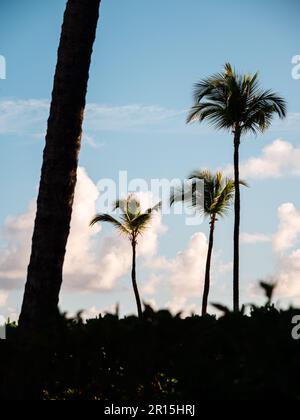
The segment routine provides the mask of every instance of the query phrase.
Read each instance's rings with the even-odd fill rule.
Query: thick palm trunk
[[[37,205],[37,211],[32,242],[32,248],[22,309],[20,319],[20,327],[25,329],[41,327],[51,324],[56,317],[60,290],[62,282],[62,272],[66,246],[69,233],[79,153],[80,149],[83,117],[91,57],[99,13],[100,0],[68,0],[65,13],[61,36],[49,119]]]
[[[234,249],[233,272],[233,297],[234,311],[237,312],[239,311],[239,249],[240,227],[240,190],[239,167],[239,156],[240,136],[240,132],[236,128],[234,136],[234,171],[235,193],[235,201],[234,210],[235,214],[234,229]]]
[[[138,312],[138,316],[141,321],[143,317],[141,302],[137,285],[136,276],[136,247],[137,245],[135,240],[133,240],[132,243],[132,249],[133,253],[132,260],[132,283],[134,291],[137,307]]]
[[[205,279],[203,296],[202,305],[202,316],[205,316],[207,313],[208,299],[210,288],[210,275],[211,261],[213,248],[214,240],[214,236],[215,222],[216,220],[214,216],[211,220],[210,226],[210,230],[209,241],[207,258],[206,263]]]

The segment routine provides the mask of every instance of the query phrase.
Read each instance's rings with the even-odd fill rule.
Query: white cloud
[[[8,296],[8,293],[5,291],[0,290],[0,307],[4,307],[6,304]]]
[[[102,239],[98,234],[102,227],[96,224],[93,228],[89,227],[89,222],[96,213],[96,204],[99,194],[96,186],[83,168],[79,168],[73,210],[69,240],[67,246],[64,268],[64,288],[76,290],[110,290],[114,288],[118,280],[130,271],[132,257],[130,243],[125,239],[116,234]],[[18,289],[24,286],[27,266],[30,257],[31,239],[36,209],[36,205],[33,201],[25,213],[15,217],[10,217],[6,220],[4,228],[4,238],[6,242],[6,247],[0,255],[0,280],[2,289]],[[158,236],[166,230],[161,221],[161,216],[157,215],[153,220],[152,225],[139,240],[138,257],[149,258],[156,254],[157,248]],[[152,198],[146,193],[141,193],[139,197],[143,206],[148,208]],[[98,240],[102,240],[102,245],[99,250]]]
[[[178,253],[174,260],[170,261],[170,274],[169,281],[174,294],[177,296],[184,296],[188,297],[195,296],[201,296],[203,282],[205,271],[205,266],[207,254],[207,249],[208,245],[206,235],[200,232],[193,235],[186,250]]]
[[[284,203],[279,207],[278,212],[279,224],[278,229],[272,239],[273,249],[277,258],[277,270],[271,277],[277,284],[275,294],[281,299],[287,300],[291,303],[298,305],[300,304],[300,249],[294,249],[300,237],[300,213],[296,208],[293,203]]]
[[[276,253],[281,253],[293,247],[297,242],[300,236],[300,213],[295,207],[292,203],[284,203],[279,207],[278,211],[279,223],[279,227],[277,233],[273,237],[273,247]]]
[[[97,264],[93,250],[95,243],[95,236],[101,229],[100,225],[96,225],[90,229],[89,223],[96,213],[96,202],[99,196],[99,193],[96,186],[83,168],[78,168],[78,178],[74,200],[73,210],[71,223],[70,234],[67,244],[64,271],[65,287],[74,288],[84,287],[94,281]]]
[[[151,306],[150,307],[154,310],[156,311],[160,308],[158,308],[156,300],[153,298],[149,298],[151,299],[148,299],[144,301],[145,305]]]
[[[282,257],[279,262],[279,269],[277,274],[275,278],[278,285],[276,290],[276,294],[281,297],[290,299],[295,303],[299,305],[300,303],[300,249],[295,250],[289,255]]]
[[[150,268],[153,272],[147,282],[143,285],[142,292],[146,297],[147,302],[149,296],[156,298],[163,293],[169,296],[168,300],[164,303],[164,307],[168,309],[174,314],[181,312],[183,316],[187,316],[193,313],[200,313],[204,282],[208,243],[206,235],[199,231],[192,236],[186,248],[174,257],[169,259],[163,256],[158,256],[146,261],[146,267]],[[226,263],[222,262],[221,253],[214,252],[212,259],[211,274],[211,285],[215,284],[215,279],[221,277],[232,270],[233,265],[232,260]]]
[[[245,232],[241,234],[241,243],[248,244],[266,243],[271,241],[271,240],[270,236],[264,234],[258,233],[253,233],[255,234]]]
[[[89,276],[93,268],[93,261],[90,255],[90,251],[93,243],[93,238],[100,228],[96,226],[92,228],[89,227],[89,221],[94,215],[96,211],[96,207],[95,203],[98,197],[98,192],[96,187],[87,175],[83,168],[79,168],[71,227],[71,231],[67,247],[65,270],[66,282],[68,283],[70,274],[74,273],[74,283],[77,283],[78,276],[85,273],[81,281],[85,281]],[[4,229],[4,239],[6,242],[6,247],[0,256],[0,276],[2,287],[9,289],[17,289],[23,286],[26,276],[27,265],[29,261],[32,235],[36,210],[36,202],[32,200],[27,211],[19,216],[6,218]]]
[[[258,157],[253,157],[241,163],[240,168],[240,173],[241,177],[246,179],[253,178],[263,179],[268,178],[277,178],[288,175],[300,176],[300,147],[295,147],[290,143],[280,139],[278,139],[264,148],[260,156]],[[225,168],[224,172],[229,175],[233,174],[233,165],[229,165]]]
[[[3,238],[6,243],[6,247],[1,249],[0,260],[0,281],[2,289],[6,289],[10,290],[20,288],[24,283],[26,276],[26,270],[29,260],[31,244],[31,239],[33,228],[34,218],[36,210],[36,204],[32,200],[26,212],[16,217],[8,217],[4,223],[3,232]]]
[[[186,307],[187,301],[191,298],[196,297],[200,299],[203,291],[203,286],[208,243],[205,234],[200,232],[193,235],[190,240],[186,249],[180,252],[172,259],[168,259],[164,257],[157,257],[148,262],[148,266],[155,270],[159,270],[158,274],[153,274],[143,288],[143,293],[151,295],[155,295],[158,291],[158,287],[168,287],[171,296],[170,300],[166,305],[175,313],[180,311],[184,308],[188,312],[195,308],[191,306]]]
[[[230,261],[226,263],[220,262],[219,263],[217,267],[215,267],[215,271],[219,274],[224,274],[232,271],[233,269],[233,261]]]
[[[149,279],[142,287],[142,294],[145,295],[151,296],[155,294],[157,291],[157,287],[162,281],[162,280],[161,276],[156,274],[152,274]],[[154,269],[158,267],[155,262],[159,259],[157,257],[154,262],[150,261],[149,264],[150,268],[152,263],[152,269]]]
[[[90,289],[91,290],[112,290],[116,285],[118,280],[129,272],[131,265],[131,250],[130,245],[126,239],[117,236],[117,234],[110,237],[103,238],[101,251],[98,255],[94,254],[94,266],[86,284],[76,284],[76,288],[84,290]],[[74,286],[74,277],[72,274],[72,280],[67,283],[68,286]],[[81,282],[82,276],[77,279]]]

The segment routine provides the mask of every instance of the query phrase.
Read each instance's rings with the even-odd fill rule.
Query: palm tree
[[[216,128],[230,130],[234,138],[234,166],[235,200],[234,251],[234,265],[233,282],[234,310],[239,312],[239,247],[240,225],[240,198],[239,165],[239,149],[242,135],[248,132],[256,133],[263,132],[270,127],[273,118],[276,114],[281,118],[286,117],[286,103],[283,98],[270,90],[263,90],[260,86],[258,80],[258,74],[250,75],[247,74],[243,75],[237,74],[230,64],[226,62],[223,73],[217,74],[202,80],[195,85],[194,98],[195,103],[188,114],[187,123],[195,121],[207,121]]]
[[[172,196],[171,203],[182,200],[191,205],[197,210],[197,212],[209,218],[210,230],[209,237],[208,250],[206,262],[205,277],[202,304],[202,317],[207,314],[208,299],[210,288],[210,281],[211,261],[214,243],[214,235],[216,223],[220,217],[224,217],[227,213],[231,206],[233,201],[235,189],[234,180],[229,178],[225,178],[221,172],[214,174],[207,170],[193,172],[189,178],[193,184],[185,185],[184,196],[181,192]],[[204,186],[203,190],[197,187],[197,183],[203,182]],[[239,181],[245,185],[246,185],[243,181]]]
[[[142,308],[136,277],[136,257],[137,253],[138,237],[142,235],[149,226],[155,212],[159,210],[160,203],[144,212],[142,212],[140,201],[131,194],[127,199],[119,200],[114,204],[114,211],[120,209],[121,213],[120,220],[119,220],[108,214],[99,214],[94,217],[90,223],[90,227],[99,222],[107,222],[113,225],[120,233],[128,238],[132,247],[132,284],[136,301],[139,319],[142,320],[143,314]]]
[[[32,249],[19,325],[26,331],[37,328],[44,328],[56,321],[58,310],[59,294],[62,282],[62,274],[66,245],[69,233],[76,178],[82,131],[82,126],[91,58],[99,14],[100,0],[68,0],[62,29],[49,118],[37,206],[37,211],[32,242]]]

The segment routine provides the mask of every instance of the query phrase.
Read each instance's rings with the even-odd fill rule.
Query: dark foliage
[[[279,311],[270,305],[262,308],[252,307],[251,316],[227,312],[220,320],[210,316],[203,317],[193,316],[182,320],[179,316],[174,317],[167,311],[154,312],[150,307],[146,308],[143,322],[132,316],[121,320],[113,314],[84,322],[80,319],[68,320],[62,317],[56,330],[32,339],[21,346],[17,328],[13,325],[8,328],[8,340],[0,342],[0,355],[1,399],[32,398],[79,400],[141,400],[180,401],[226,399],[300,399],[300,341],[292,340],[292,316],[300,314],[300,310]]]

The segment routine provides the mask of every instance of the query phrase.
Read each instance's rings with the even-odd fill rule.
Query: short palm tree
[[[234,180],[229,178],[225,178],[221,172],[214,174],[207,170],[193,172],[189,178],[192,182],[189,187],[185,186],[184,195],[181,192],[171,197],[171,204],[177,201],[183,200],[188,204],[195,208],[197,212],[209,218],[210,229],[207,258],[206,263],[204,287],[202,303],[202,316],[206,316],[207,312],[208,300],[210,288],[210,281],[211,261],[214,243],[214,239],[215,225],[219,218],[225,216],[232,205],[235,191]],[[204,182],[204,189],[197,188],[197,183]],[[239,181],[245,185],[246,185],[243,181]],[[204,197],[202,195],[204,190]]]
[[[136,279],[136,254],[138,242],[138,237],[141,236],[150,225],[152,219],[155,212],[159,211],[160,203],[144,212],[142,212],[140,201],[131,194],[127,199],[115,201],[114,210],[120,209],[121,213],[120,220],[119,220],[108,214],[99,214],[94,217],[90,223],[90,227],[99,222],[107,222],[111,224],[123,235],[129,239],[132,247],[132,283],[134,291],[137,307],[139,319],[141,320],[143,316],[142,307]]]
[[[258,74],[250,75],[243,75],[237,74],[230,64],[225,64],[223,73],[216,74],[201,81],[195,85],[194,99],[195,103],[191,109],[187,118],[188,123],[195,121],[206,121],[210,123],[218,129],[226,129],[231,131],[234,137],[234,171],[235,193],[235,214],[234,237],[234,267],[233,280],[234,310],[239,312],[239,247],[240,225],[240,200],[239,165],[239,148],[242,135],[248,132],[256,133],[265,131],[270,125],[275,114],[282,118],[286,117],[286,101],[271,90],[262,90],[258,81]]]

